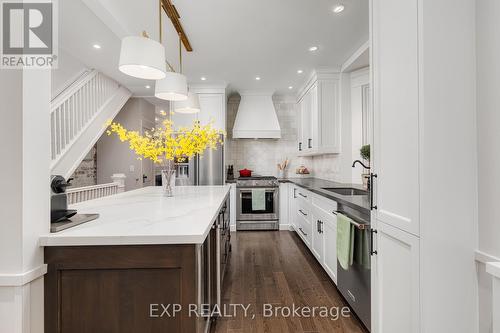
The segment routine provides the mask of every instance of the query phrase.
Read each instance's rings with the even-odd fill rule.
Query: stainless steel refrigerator
[[[196,156],[189,160],[182,163],[176,163],[176,186],[191,185],[224,185],[224,145],[219,145],[216,150],[208,149],[204,152],[203,156]]]

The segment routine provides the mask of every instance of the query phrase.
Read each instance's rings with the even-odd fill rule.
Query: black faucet
[[[359,160],[355,160],[352,165],[353,169],[355,167],[357,163],[361,164],[364,168],[369,170],[370,169],[369,165],[368,167],[364,164],[363,163],[363,162]]]
[[[358,163],[361,164],[362,167],[368,170],[370,170],[370,167],[365,165],[362,161],[359,160],[355,160],[352,165],[352,168],[354,168]],[[368,178],[367,186],[368,190],[371,190],[371,185],[370,178]]]

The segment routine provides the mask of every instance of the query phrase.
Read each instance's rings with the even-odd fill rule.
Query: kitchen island
[[[205,332],[210,324],[210,312],[216,304],[220,304],[220,293],[223,276],[230,249],[229,220],[229,186],[176,187],[174,197],[164,197],[160,187],[148,187],[70,206],[80,213],[97,213],[101,216],[96,220],[56,233],[45,235],[40,238],[40,245],[45,247],[45,262],[49,265],[45,281],[45,332]]]

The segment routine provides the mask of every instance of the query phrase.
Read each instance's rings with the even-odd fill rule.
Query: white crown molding
[[[241,90],[237,92],[241,96],[272,96],[274,95],[274,91],[272,90]]]
[[[282,103],[295,103],[297,100],[295,95],[291,94],[276,94],[272,96],[273,102]]]
[[[336,80],[340,79],[340,67],[333,67],[329,68],[320,68],[313,70],[305,84],[300,87],[297,94],[296,100],[297,102],[302,98],[315,82],[325,80]]]
[[[26,285],[32,281],[37,279],[47,273],[47,264],[43,264],[33,269],[22,273],[14,274],[0,274],[0,287],[16,287]]]
[[[190,92],[191,91],[197,93],[215,93],[226,94],[227,85],[226,83],[208,84],[196,83],[192,83],[194,84],[188,84]]]
[[[344,72],[349,69],[350,66],[355,63],[356,60],[367,51],[369,50],[370,46],[370,41],[368,40],[359,47],[344,63],[341,67],[341,72]]]

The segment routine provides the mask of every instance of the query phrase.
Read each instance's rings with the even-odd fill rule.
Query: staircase
[[[87,72],[52,100],[50,120],[51,132],[51,174],[61,175],[66,178],[70,176],[105,130],[105,124],[108,119],[113,119],[131,96],[131,92],[114,80],[95,70]]]

